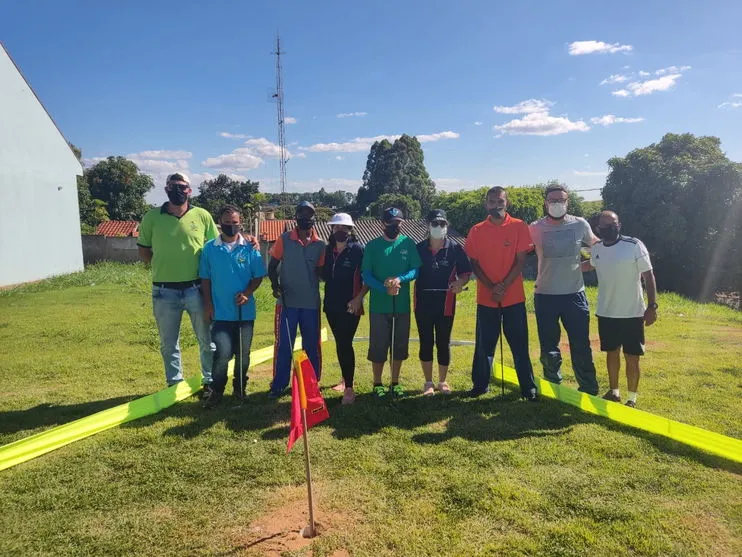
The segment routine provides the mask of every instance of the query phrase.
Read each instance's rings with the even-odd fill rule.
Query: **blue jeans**
[[[183,380],[183,374],[179,341],[181,320],[184,310],[188,314],[199,345],[202,379],[202,384],[209,384],[212,380],[212,370],[213,350],[208,323],[206,323],[201,294],[198,286],[182,289],[165,288],[153,285],[152,289],[153,311],[160,337],[160,351],[163,359],[167,384],[172,385]]]
[[[293,308],[276,304],[273,379],[271,385],[271,391],[275,394],[280,394],[288,387],[290,379],[293,361],[293,348],[296,336],[297,325],[301,332],[302,342],[302,348],[306,353],[314,368],[317,379],[321,377],[320,315],[319,309]]]
[[[492,362],[500,335],[500,320],[502,319],[503,332],[511,350],[522,396],[526,397],[537,392],[528,347],[528,326],[525,302],[501,308],[495,308],[482,305],[477,305],[475,351],[472,366],[472,373],[473,391],[481,393],[486,392],[492,372]]]
[[[558,295],[535,294],[534,299],[541,353],[540,361],[543,365],[544,375],[548,381],[559,384],[562,380],[561,368],[562,358],[559,345],[561,335],[560,318],[568,336],[573,370],[579,386],[579,390],[596,396],[599,390],[589,337],[589,328],[590,318],[588,302],[583,290],[574,294]]]
[[[233,356],[236,358],[235,365],[235,372],[233,382],[233,392],[243,394],[248,381],[248,370],[250,363],[250,354],[254,325],[254,321],[244,321],[240,323],[236,321],[216,321],[212,324],[211,333],[212,339],[216,347],[214,358],[212,389],[222,395],[227,381],[228,365]],[[240,365],[240,335],[242,344],[241,363],[242,379],[241,384],[239,371]]]

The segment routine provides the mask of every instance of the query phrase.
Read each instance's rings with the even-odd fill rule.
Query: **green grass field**
[[[241,410],[228,402],[214,411],[203,411],[195,399],[182,402],[161,413],[97,435],[0,473],[1,555],[627,555],[742,555],[742,467],[668,440],[627,428],[548,399],[536,404],[520,402],[512,389],[504,401],[494,392],[477,400],[418,396],[423,382],[414,343],[401,377],[413,396],[396,402],[378,402],[370,397],[370,365],[365,359],[366,343],[357,343],[357,404],[341,408],[340,393],[324,389],[332,418],[310,431],[320,536],[305,545],[292,534],[306,519],[302,447],[285,454],[290,398],[272,401],[267,398],[270,365],[259,366],[251,373],[250,398]],[[0,292],[0,445],[158,390],[165,385],[146,272],[140,265],[98,264],[81,273]],[[660,295],[660,321],[647,330],[648,346],[638,400],[639,408],[740,439],[742,435],[742,313],[720,306],[696,304],[673,294]],[[272,344],[272,302],[265,284],[260,290],[254,349]],[[473,340],[475,303],[473,288],[460,297],[453,338]],[[450,381],[458,392],[468,389],[472,346],[455,347]],[[183,327],[186,375],[197,375],[197,350],[188,325]],[[340,380],[332,342],[325,344],[323,388]],[[538,375],[538,345],[531,305],[531,353]],[[608,386],[603,355],[595,352],[601,391]],[[565,343],[566,382],[573,384]],[[367,318],[357,334],[367,335]]]

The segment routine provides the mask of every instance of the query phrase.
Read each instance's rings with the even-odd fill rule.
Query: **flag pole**
[[[294,371],[296,373],[299,386],[301,413],[303,432],[304,455],[305,461],[305,471],[307,483],[309,515],[309,526],[302,531],[303,537],[310,538],[314,537],[316,533],[315,526],[313,502],[313,491],[311,473],[311,468],[306,411],[307,405],[306,393],[302,371],[295,366]]]

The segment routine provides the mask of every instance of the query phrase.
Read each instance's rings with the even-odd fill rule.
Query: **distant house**
[[[269,250],[282,233],[295,227],[295,220],[268,220],[259,222],[260,232],[261,253],[266,261],[269,259]],[[384,229],[381,221],[373,219],[367,219],[355,220],[354,233],[362,244],[366,244],[373,239],[379,237]],[[428,223],[422,219],[406,220],[402,222],[401,229],[402,234],[407,235],[417,243],[425,239],[428,231]],[[323,240],[328,241],[331,232],[327,221],[317,221],[315,227],[318,234]],[[464,245],[465,237],[449,226],[447,236],[460,245]]]
[[[135,221],[108,221],[100,223],[97,227],[95,234],[110,237],[139,237],[138,227],[139,229],[139,223]]]
[[[60,274],[83,270],[83,265],[76,178],[83,173],[82,167],[66,140],[2,44],[0,44],[0,195],[2,211],[0,222],[0,286],[29,282]]]

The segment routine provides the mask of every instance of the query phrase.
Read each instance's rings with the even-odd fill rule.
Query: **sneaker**
[[[538,394],[535,392],[531,392],[523,397],[526,401],[531,402],[537,402],[539,401]]]
[[[610,401],[619,403],[622,401],[621,400],[620,396],[617,396],[613,394],[611,390],[609,390],[603,395],[602,399]]]
[[[208,394],[202,398],[201,404],[202,408],[206,409],[210,409],[216,407],[221,401],[223,395],[209,388]]]
[[[443,381],[438,383],[438,390],[441,394],[448,395],[452,394],[452,390],[447,382]]]
[[[636,402],[632,400],[628,400],[625,404],[627,406],[631,408],[636,408]]]
[[[406,393],[404,389],[400,384],[395,384],[397,385],[390,386],[390,394],[395,398],[400,398],[406,396]]]
[[[213,391],[211,384],[204,384],[202,385],[202,389],[198,394],[200,400],[207,400],[210,396]]]
[[[423,393],[422,391],[423,396],[431,396],[435,394],[434,383],[431,381],[427,381],[429,382],[425,382],[423,388]]]
[[[344,389],[344,393],[342,399],[342,405],[348,405],[352,404],[355,400],[355,393],[353,387],[348,387]]]
[[[373,395],[377,398],[384,398],[387,394],[387,388],[382,385],[377,385],[373,387]]]

